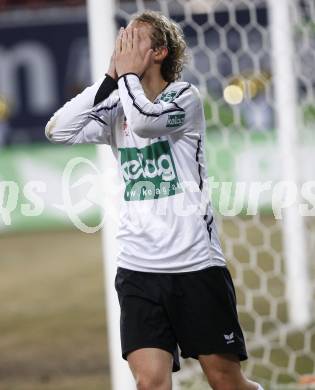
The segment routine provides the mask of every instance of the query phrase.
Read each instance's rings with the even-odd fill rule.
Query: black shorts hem
[[[156,348],[161,349],[170,353],[173,357],[173,363],[172,372],[176,372],[180,370],[180,364],[178,359],[180,359],[174,356],[174,350],[172,350],[172,348],[159,344],[149,343],[148,344],[144,344],[138,345],[134,347],[129,348],[129,349],[122,352],[122,358],[127,361],[127,355],[130,353],[139,349],[146,348]]]
[[[240,361],[244,361],[248,359],[248,357],[247,353],[244,349],[230,350],[222,349],[218,348],[220,349],[202,350],[201,350],[197,352],[192,352],[190,353],[185,351],[181,351],[181,357],[185,359],[188,358],[192,358],[198,360],[198,356],[201,355],[222,354],[232,354],[237,355]]]

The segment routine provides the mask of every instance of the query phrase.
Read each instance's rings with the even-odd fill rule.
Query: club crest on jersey
[[[164,101],[165,102],[172,102],[174,99],[177,93],[177,91],[170,91],[163,93],[161,96],[160,100]]]
[[[167,122],[166,127],[178,127],[182,125],[183,125],[185,118],[185,113],[180,113],[182,114],[177,114],[169,115],[168,118]]]
[[[174,195],[182,191],[180,187],[170,147],[168,141],[160,141],[142,148],[119,148],[120,156],[120,161],[122,173],[126,186],[124,196],[124,200],[129,201],[155,199]]]

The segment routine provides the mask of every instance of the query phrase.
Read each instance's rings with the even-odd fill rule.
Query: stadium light
[[[228,85],[224,90],[224,91],[223,95],[225,100],[228,104],[235,105],[239,104],[243,101],[244,95],[243,89],[239,86],[235,85]]]

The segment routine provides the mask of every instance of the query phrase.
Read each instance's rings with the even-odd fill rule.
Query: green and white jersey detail
[[[220,245],[207,190],[207,178],[205,154],[205,122],[202,103],[197,89],[186,82],[173,82],[152,102],[147,99],[138,77],[132,73],[119,78],[118,91],[114,91],[107,99],[93,107],[95,96],[102,80],[85,90],[57,111],[46,126],[46,135],[53,142],[73,144],[80,143],[105,143],[110,145],[119,164],[121,178],[125,187],[122,202],[118,237],[120,249],[117,260],[120,267],[145,272],[182,272],[195,271],[211,266],[225,266],[225,261]]]
[[[157,199],[166,196],[174,195],[182,191],[179,185],[177,174],[169,143],[168,141],[159,141],[139,149],[135,147],[128,148],[119,148],[120,164],[122,173],[126,186],[124,197],[124,201],[131,201]]]

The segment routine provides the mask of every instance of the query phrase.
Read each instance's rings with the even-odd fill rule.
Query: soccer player
[[[262,389],[259,385],[246,379],[241,370],[240,361],[247,359],[244,337],[238,320],[234,287],[220,245],[210,203],[207,199],[207,178],[205,154],[205,122],[202,103],[197,88],[186,82],[179,81],[184,62],[186,45],[178,25],[159,13],[148,11],[134,17],[126,29],[120,29],[115,50],[106,78],[86,89],[56,112],[46,127],[46,136],[53,142],[72,144],[83,143],[110,144],[116,158],[125,187],[118,238],[120,246],[115,284],[121,308],[121,334],[122,356],[127,360],[139,390],[171,390],[171,373],[180,369],[178,347],[182,357],[198,359],[211,387],[216,390],[249,390]]]

